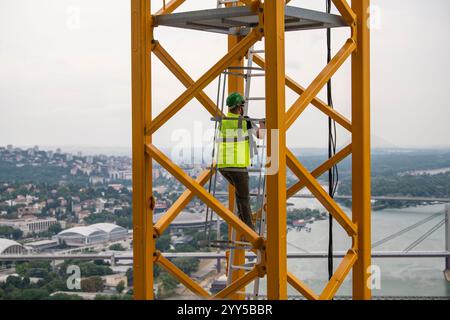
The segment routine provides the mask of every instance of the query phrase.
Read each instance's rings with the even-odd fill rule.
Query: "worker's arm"
[[[265,123],[264,121],[260,121],[259,124],[259,128],[257,128],[257,138],[259,139],[263,139],[264,137],[265,131],[264,131],[266,128]]]

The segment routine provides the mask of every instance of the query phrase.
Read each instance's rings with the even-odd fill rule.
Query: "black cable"
[[[330,116],[328,119],[328,158],[331,159],[336,153],[336,138],[337,140],[336,123]],[[328,274],[330,280],[334,272],[333,260],[333,217],[329,212],[329,232],[328,255]],[[339,180],[339,175],[337,166],[336,165],[329,169],[328,174],[328,191],[329,195],[333,198],[337,189]],[[329,27],[327,30],[327,63],[331,63],[330,62],[332,58],[331,46],[331,30]],[[331,78],[327,84],[327,102],[329,106],[333,109],[332,89],[332,83]],[[331,0],[326,0],[326,11],[329,15],[331,12]]]

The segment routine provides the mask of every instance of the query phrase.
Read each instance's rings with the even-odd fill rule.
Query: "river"
[[[450,297],[450,283],[446,281],[443,272],[445,265],[444,258],[394,258],[383,259],[373,259],[372,263],[380,268],[381,274],[381,286],[372,291],[373,296],[445,296]],[[444,204],[439,204],[398,209],[388,209],[372,212],[372,242],[378,241],[415,223],[437,212],[444,210]],[[288,269],[309,286],[317,293],[321,292],[325,285],[328,278],[327,259],[290,259],[288,263]],[[323,221],[317,221],[310,225],[312,232],[300,231],[290,231],[287,236],[288,244],[288,251],[299,251],[298,247],[310,251],[327,251],[328,245],[328,220]],[[378,247],[373,251],[402,251],[445,217],[442,215]],[[413,250],[422,251],[444,251],[444,225]],[[342,228],[335,221],[333,230],[334,234],[334,248],[338,251],[345,251],[351,247],[351,241]],[[295,208],[315,208],[323,210],[320,204],[314,199],[290,199],[289,202],[294,204]],[[351,296],[351,273],[342,285],[337,295]],[[266,286],[263,278],[260,292],[264,293]],[[298,294],[293,288],[289,287],[288,293],[294,295]],[[341,259],[334,259],[334,265],[336,269]],[[344,211],[349,214],[351,209],[343,207]]]

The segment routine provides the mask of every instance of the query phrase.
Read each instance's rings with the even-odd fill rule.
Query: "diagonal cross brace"
[[[160,236],[163,234],[166,229],[171,223],[193,198],[195,195],[193,191],[189,190],[184,191],[182,195],[178,198],[164,215],[157,222],[154,226],[154,230],[157,235]],[[211,170],[204,170],[198,177],[195,182],[201,185],[205,184],[211,176],[212,172]]]
[[[156,252],[156,262],[159,264],[176,279],[179,281],[195,294],[201,297],[205,298],[209,298],[210,294],[197,283],[193,280],[168,259],[163,256],[160,252]]]
[[[287,279],[288,283],[306,298],[306,299],[311,300],[319,300],[319,296],[315,294],[311,288],[310,288],[296,277],[293,273],[289,272],[287,274]]]
[[[312,106],[313,105],[328,116],[334,120],[350,132],[352,131],[352,125],[349,120],[334,109],[333,109],[320,99],[316,96],[311,102]],[[290,77],[286,75],[286,86],[292,90],[299,95],[301,95],[307,90],[300,85],[294,80]],[[260,56],[254,53],[253,57],[253,61],[261,67],[265,69],[265,60]]]
[[[320,73],[313,81],[310,85],[304,92],[299,99],[296,100],[290,109],[286,112],[286,127],[289,128],[302,113],[306,108],[310,104],[320,91],[331,78],[334,74],[353,52],[356,48],[356,42],[352,39],[348,39],[342,48],[330,62]]]
[[[245,235],[255,248],[258,248],[263,245],[264,240],[253,230],[235,215],[219,201],[208,192],[198,183],[188,175],[152,144],[146,144],[146,152],[176,178],[189,189],[195,193],[199,198],[234,228]]]
[[[251,46],[263,36],[258,29],[254,29],[242,40],[239,42],[221,59],[201,77],[184,92],[153,120],[149,128],[147,128],[147,133],[151,135],[155,132],[174,115],[180,110],[201,90],[202,90],[210,83],[238,57],[241,55],[244,56]]]
[[[336,203],[331,197],[321,186],[313,176],[312,174],[307,171],[290,150],[286,150],[287,162],[292,171],[303,181],[305,185],[315,196],[319,201],[331,214],[338,222],[342,226],[349,236],[355,236],[357,233],[357,227],[348,217],[345,213]]]
[[[153,48],[153,52],[159,59],[175,76],[187,89],[194,84],[194,80],[187,74],[176,61],[163,47],[158,40],[156,41]],[[211,115],[216,116],[217,112],[220,116],[224,116],[213,101],[209,97],[209,96],[201,90],[194,96],[205,108]]]
[[[324,162],[310,173],[316,179],[326,172],[331,168],[337,164],[351,154],[352,149],[352,145],[350,144],[337,153],[331,158]],[[301,180],[288,188],[287,193],[287,198],[291,197],[297,193],[305,187],[305,183]]]
[[[169,14],[176,10],[179,6],[183,4],[186,0],[171,0],[170,2],[165,5],[165,6],[155,13],[155,15],[158,15]]]
[[[338,267],[329,281],[323,290],[319,298],[321,300],[328,300],[332,299],[348,274],[357,260],[358,257],[354,249],[350,249],[344,257]]]

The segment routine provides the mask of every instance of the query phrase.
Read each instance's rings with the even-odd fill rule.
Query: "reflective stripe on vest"
[[[223,119],[219,135],[218,166],[219,168],[232,167],[242,168],[250,166],[250,152],[249,137],[246,120],[238,115],[229,112],[226,117],[229,118],[235,118],[239,120],[231,120]]]

